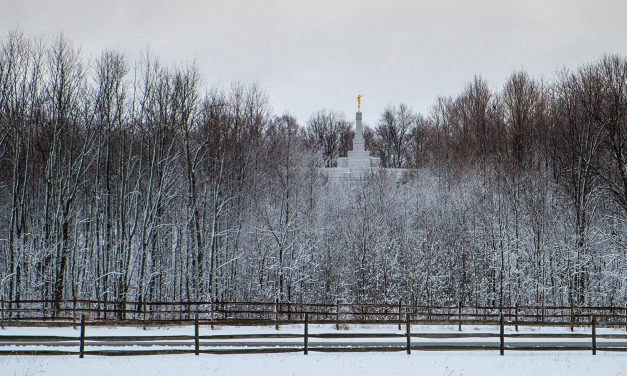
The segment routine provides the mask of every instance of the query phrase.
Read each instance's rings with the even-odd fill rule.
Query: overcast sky
[[[5,33],[18,25],[26,34],[52,37],[62,31],[79,46],[87,57],[92,57],[105,48],[120,48],[132,61],[147,45],[168,64],[196,62],[202,72],[205,86],[228,85],[235,80],[258,83],[268,92],[275,113],[290,112],[303,122],[316,110],[324,108],[339,110],[352,117],[357,93],[364,96],[362,108],[366,122],[374,123],[383,109],[390,104],[405,103],[425,113],[438,97],[458,94],[475,73],[482,75],[493,88],[499,88],[512,71],[523,68],[536,77],[551,78],[560,67],[573,67],[597,59],[604,53],[627,54],[627,0],[582,1],[578,0],[428,0],[388,0],[384,1],[354,0],[268,0],[250,1],[228,0],[0,0],[0,31]]]

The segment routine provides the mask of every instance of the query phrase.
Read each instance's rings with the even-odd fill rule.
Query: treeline
[[[187,300],[245,300],[394,302],[400,299],[418,304],[624,304],[627,300],[627,59],[611,55],[572,71],[564,70],[551,81],[539,81],[520,71],[513,74],[499,91],[492,90],[482,78],[476,76],[456,98],[439,98],[429,113],[421,115],[404,104],[385,109],[366,134],[367,147],[387,166],[408,169],[400,183],[383,171],[374,173],[362,184],[328,182],[323,170],[352,148],[352,124],[342,112],[320,110],[303,125],[288,114],[274,115],[267,95],[258,86],[235,83],[229,88],[205,89],[195,65],[168,67],[148,53],[132,64],[118,51],[106,51],[91,62],[82,57],[77,47],[61,36],[48,43],[23,36],[19,31],[3,36],[0,47],[0,266],[0,293],[5,300],[96,298],[116,301]]]

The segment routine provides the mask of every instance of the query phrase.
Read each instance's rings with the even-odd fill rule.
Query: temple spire
[[[353,141],[353,147],[352,151],[356,152],[365,153],[365,142],[363,136],[363,129],[362,114],[359,109],[361,94],[358,98],[358,111],[355,118],[355,135]]]
[[[365,148],[364,128],[361,109],[361,102],[363,97],[361,94],[357,96],[357,111],[355,115],[355,131],[352,143],[352,149],[348,151],[346,157],[338,157],[336,171],[332,168],[328,169],[330,177],[337,178],[347,178],[350,180],[360,180],[374,168],[380,167],[380,159],[375,157],[370,157],[369,153]]]

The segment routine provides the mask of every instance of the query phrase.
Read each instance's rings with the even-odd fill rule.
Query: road
[[[118,348],[127,347],[134,347],[132,349],[156,347],[194,347],[194,341],[86,341],[85,348],[114,347]],[[259,348],[286,347],[303,348],[303,341],[281,341],[277,340],[271,341],[200,341],[200,348],[226,347]],[[460,349],[499,348],[499,341],[414,341],[411,348],[417,350],[424,349],[451,348]],[[505,344],[507,349],[549,348],[578,349],[582,350],[591,348],[591,341],[579,340],[577,341],[510,341]],[[313,349],[320,347],[365,347],[369,348],[378,347],[400,347],[405,348],[406,341],[365,341],[361,340],[339,341],[310,341],[308,346]],[[60,342],[40,341],[0,341],[0,347],[26,347],[39,346],[48,348],[63,347],[79,347],[79,340],[72,340]],[[623,348],[627,352],[627,341],[597,342],[597,348]]]

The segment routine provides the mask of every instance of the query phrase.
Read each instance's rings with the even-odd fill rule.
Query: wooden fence
[[[519,305],[499,307],[481,306],[419,306],[400,302],[392,304],[364,304],[337,302],[331,303],[249,302],[118,302],[76,299],[57,302],[49,300],[26,300],[9,302],[2,300],[0,304],[0,325],[60,325],[67,324],[76,325],[82,315],[94,325],[115,321],[117,325],[138,325],[165,325],[186,321],[190,322],[196,317],[213,325],[252,325],[301,323],[307,314],[312,323],[359,324],[379,323],[384,324],[398,324],[399,328],[406,315],[410,315],[411,321],[424,324],[458,325],[460,331],[463,325],[498,325],[500,316],[517,326],[552,325],[574,327],[591,325],[591,316],[595,317],[599,326],[608,327],[624,327],[627,331],[627,307],[524,306]]]
[[[302,333],[288,332],[217,334],[204,335],[201,330],[202,325],[212,325],[210,321],[193,318],[193,335],[136,335],[96,336],[88,334],[91,324],[83,315],[80,320],[80,336],[20,335],[4,335],[0,330],[0,355],[77,355],[81,358],[87,355],[116,356],[178,354],[243,354],[301,352],[306,355],[313,351],[322,352],[379,352],[402,351],[410,354],[415,350],[448,351],[498,351],[502,356],[507,351],[590,351],[594,355],[599,351],[627,352],[627,334],[614,332],[610,334],[597,334],[597,321],[595,315],[590,320],[591,329],[586,331],[553,333],[534,332],[524,333],[514,332],[512,327],[506,334],[506,326],[513,327],[515,323],[506,321],[503,315],[498,320],[499,332],[470,332],[446,331],[437,333],[414,331],[415,326],[423,322],[414,320],[408,312],[403,319],[404,332],[370,332],[338,331],[312,334],[309,329],[311,322],[308,314],[297,324],[302,327]],[[37,350],[18,350],[24,346],[45,347]],[[116,321],[110,321],[108,325],[115,325]],[[600,340],[621,340],[598,342]],[[454,341],[440,342],[444,339]],[[177,325],[186,325],[185,321]],[[156,346],[160,349],[149,349]]]

